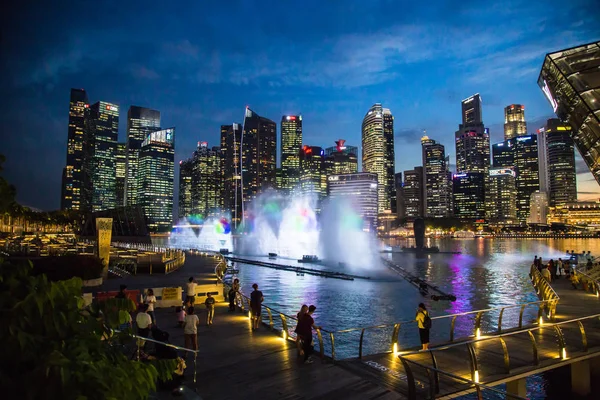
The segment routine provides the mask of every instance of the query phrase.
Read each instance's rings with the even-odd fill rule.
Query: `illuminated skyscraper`
[[[234,230],[242,221],[242,215],[256,197],[267,189],[276,187],[276,161],[277,135],[276,124],[271,120],[262,117],[246,107],[243,124],[221,125],[221,149],[223,160],[223,201],[225,211],[231,213]]]
[[[193,206],[192,213],[200,215],[204,218],[219,217],[223,206],[221,192],[222,187],[221,170],[221,164],[222,160],[220,148],[218,147],[209,148],[207,142],[199,142],[198,147],[192,158],[192,200]]]
[[[449,187],[448,180],[448,167],[446,163],[445,146],[426,136],[423,136],[421,140],[422,148],[422,157],[424,173],[425,193],[424,201],[425,217],[442,218],[451,216],[450,203],[451,193],[448,192]]]
[[[404,181],[402,193],[404,204],[405,217],[411,219],[425,216],[425,192],[424,171],[423,167],[416,167],[412,170],[404,171]]]
[[[402,219],[406,217],[406,213],[404,200],[403,185],[403,178],[402,172],[395,173],[395,177],[396,202],[397,203],[396,210],[397,218]]]
[[[222,197],[223,207],[225,212],[231,215],[233,227],[236,228],[241,222],[242,209],[241,202],[242,197],[241,192],[241,158],[240,147],[242,128],[242,124],[221,125],[221,151],[223,159],[221,171],[223,179]]]
[[[180,168],[179,172],[178,215],[179,219],[185,218],[191,216],[193,212],[192,190],[193,160],[189,159],[187,160],[183,160],[179,162]]]
[[[519,104],[513,104],[506,107],[505,108],[504,139],[506,140],[520,136],[524,136],[527,135],[527,128],[524,111],[524,106]]]
[[[299,185],[301,194],[305,196],[311,196],[317,201],[316,212],[319,213],[321,208],[321,203],[327,193],[327,183],[324,165],[324,151],[321,147],[304,145],[300,153],[300,163],[301,171]]]
[[[137,204],[137,186],[139,178],[138,170],[139,154],[142,144],[151,132],[160,130],[160,112],[155,110],[137,106],[130,106],[128,111],[127,128],[127,171],[126,200],[128,205]]]
[[[281,124],[281,187],[278,188],[285,194],[290,194],[292,190],[296,188],[299,182],[300,174],[300,165],[299,154],[302,147],[302,115],[288,115],[282,117]]]
[[[548,193],[549,205],[553,207],[563,205],[577,200],[576,174],[574,150],[574,145],[571,133],[572,127],[562,123],[557,119],[549,119],[545,127],[538,130],[538,139],[542,147],[539,152],[540,168],[540,191],[544,191]]]
[[[495,221],[514,222],[517,218],[517,209],[516,205],[517,199],[516,174],[512,167],[490,168],[489,172],[490,178],[489,191],[490,189],[490,200],[492,204],[490,218]]]
[[[126,205],[125,191],[126,179],[127,146],[127,143],[117,143],[116,164],[116,199],[117,207],[122,207]]]
[[[600,84],[600,42],[596,42],[547,54],[538,79],[538,84],[551,104],[553,110],[560,119],[571,127],[570,136],[598,183],[600,184]],[[561,196],[560,202],[572,195]],[[551,206],[553,201],[551,196],[550,200]]]
[[[85,187],[85,204],[84,209],[94,212],[116,208],[117,204],[116,191],[117,150],[119,109],[117,105],[101,101],[90,106],[88,122],[88,128],[86,134],[86,153],[84,177]]]
[[[486,189],[489,183],[490,149],[489,131],[483,125],[481,99],[478,93],[462,101],[462,122],[455,134],[457,173],[453,177],[453,190],[454,212],[456,217],[483,219],[486,213],[485,207],[486,201],[491,208],[491,200],[487,198]],[[488,209],[488,214],[492,211]]]
[[[363,226],[362,227],[364,231],[375,232],[377,228],[378,210],[378,192],[377,188],[378,184],[378,175],[370,173],[355,173],[349,174],[331,175],[327,177],[327,191],[328,199],[335,201],[336,199],[345,200],[352,206],[354,210],[362,219]],[[349,224],[353,221],[347,221]]]
[[[80,210],[82,200],[84,180],[83,176],[84,160],[84,146],[86,123],[85,125],[86,113],[89,109],[88,97],[84,89],[71,89],[70,97],[67,150],[66,165],[63,171],[61,197],[61,209],[66,210]]]
[[[330,147],[325,150],[325,175],[356,173],[358,172],[358,164],[357,160],[358,148],[355,146],[345,146],[345,140],[341,139],[335,142],[337,146]]]
[[[174,162],[175,128],[170,128],[150,133],[142,143],[139,155],[138,174],[138,203],[142,208],[147,220],[148,230],[152,232],[168,232],[172,229],[174,180]]]
[[[378,177],[378,186],[379,194],[378,205],[380,214],[386,211],[396,212],[396,197],[394,187],[395,161],[394,144],[394,118],[389,109],[383,108],[380,103],[376,103],[369,110],[363,119],[362,128],[362,167],[364,172],[376,173]]]
[[[532,224],[546,224],[549,204],[548,203],[548,197],[546,192],[536,191],[531,195],[530,206],[530,214],[527,223]]]
[[[484,219],[486,216],[486,211],[484,199],[484,187],[486,180],[483,173],[462,173],[453,175],[453,186],[454,216],[457,218],[472,219]]]

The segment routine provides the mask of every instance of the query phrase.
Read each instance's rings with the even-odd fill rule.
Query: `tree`
[[[19,394],[22,399],[50,398],[55,399],[145,399],[154,390],[157,379],[169,380],[176,367],[176,360],[164,360],[148,363],[131,360],[123,353],[121,344],[128,338],[125,333],[113,334],[112,328],[128,320],[128,311],[135,309],[132,301],[124,299],[111,299],[104,303],[84,308],[81,293],[81,280],[77,278],[51,283],[45,275],[33,276],[31,264],[15,264],[0,260],[0,341],[4,349],[0,357],[0,383],[3,393]]]
[[[4,178],[0,176],[0,213],[7,213],[11,208],[15,202],[16,190],[15,186],[8,183]],[[3,170],[2,165],[5,160],[5,156],[0,153],[0,172]]]

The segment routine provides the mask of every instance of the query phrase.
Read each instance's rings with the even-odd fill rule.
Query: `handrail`
[[[480,398],[481,398],[481,388],[503,395],[510,399],[518,399],[527,400],[527,398],[505,392],[490,386],[485,385],[463,377],[442,370],[438,368],[426,365],[413,360],[407,359],[400,356],[402,362],[406,369],[406,363],[414,364],[429,371],[430,370],[436,373],[432,375],[428,374],[430,378],[430,392],[434,390],[432,398],[435,398],[435,394],[439,394],[439,379],[434,378],[440,374],[445,375],[455,380],[462,381],[467,384],[474,386]],[[414,377],[411,382],[408,382],[409,385],[414,385]],[[411,371],[410,376],[414,376]],[[410,386],[409,388],[409,393],[411,392]],[[409,376],[408,372],[406,376]],[[432,379],[435,382],[431,382]],[[409,400],[411,398],[409,394]]]
[[[600,297],[600,282],[599,280],[592,277],[586,273],[589,271],[583,272],[580,270],[583,268],[577,268],[574,270],[576,275],[578,275],[581,280],[586,282],[589,286],[588,287],[588,292],[590,288],[592,292],[594,292],[597,297]]]
[[[140,360],[140,347],[144,344],[142,343],[146,341],[166,346],[178,350],[193,353],[194,357],[194,366],[193,381],[195,385],[197,381],[197,357],[199,353],[199,350],[194,350],[179,346],[169,343],[163,342],[150,338],[141,336],[131,333],[115,329],[111,329],[112,332],[123,333],[133,338],[139,340],[136,340],[137,352],[137,359]]]
[[[531,332],[546,328],[559,327],[563,325],[595,318],[600,318],[600,313],[598,314],[590,315],[569,320],[559,322],[545,323],[542,325],[511,332],[507,332],[502,334],[474,339],[467,341],[439,346],[429,351],[438,351],[465,345],[500,339],[506,337],[525,333],[526,332]],[[422,353],[422,351],[417,350],[415,351],[402,352],[401,357]]]
[[[552,287],[548,281],[542,276],[540,272],[533,263],[530,269],[530,277],[533,285],[537,292],[538,296],[543,300],[548,301],[547,306],[548,313],[551,320],[554,320],[556,313],[556,308],[559,301],[560,297]]]

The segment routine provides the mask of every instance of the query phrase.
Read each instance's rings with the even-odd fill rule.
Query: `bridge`
[[[429,351],[419,351],[418,331],[414,320],[402,321],[392,324],[337,330],[322,329],[315,332],[315,348],[323,363],[311,366],[316,373],[295,365],[295,318],[264,304],[262,320],[268,330],[250,331],[248,322],[249,298],[242,294],[239,307],[243,313],[228,313],[224,304],[219,305],[214,325],[199,334],[200,349],[198,366],[192,364],[200,379],[193,385],[204,398],[218,398],[224,387],[248,384],[249,393],[260,397],[297,399],[318,397],[423,399],[448,398],[474,393],[480,398],[487,392],[513,399],[525,398],[525,377],[567,365],[571,366],[573,391],[586,396],[591,388],[590,376],[600,374],[600,307],[598,278],[600,271],[580,271],[577,291],[564,276],[549,284],[534,267],[530,272],[532,284],[539,296],[540,301],[432,317],[432,343]],[[208,264],[214,269],[211,275],[221,279],[227,267],[224,257],[213,253]],[[183,342],[182,333],[174,329],[172,343]],[[164,318],[158,309],[159,321]],[[210,342],[208,346],[201,345],[206,340]],[[499,389],[499,384],[506,384],[505,388]]]

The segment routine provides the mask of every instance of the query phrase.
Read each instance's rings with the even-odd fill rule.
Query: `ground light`
[[[476,333],[475,335],[477,339],[480,339],[481,337],[481,333],[480,328],[478,328],[476,329]]]
[[[543,317],[541,316],[540,315],[539,320],[538,322],[540,326],[543,325]]]
[[[479,372],[480,371],[476,370],[474,372],[474,381],[475,383],[479,383]]]
[[[284,330],[282,330],[282,338],[284,341],[288,339],[287,338],[288,336],[286,331]]]
[[[562,351],[562,359],[567,359],[566,347],[565,349],[563,346]]]
[[[397,343],[393,343],[393,351],[394,355],[397,355],[398,353],[398,345]]]

